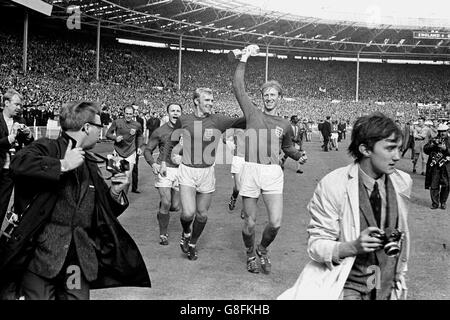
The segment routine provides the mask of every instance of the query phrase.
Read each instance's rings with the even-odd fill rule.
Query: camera
[[[438,162],[438,166],[441,167],[445,164],[446,164],[446,162],[450,161],[450,156],[446,156],[448,157],[444,157]]]
[[[442,159],[443,155],[441,152],[439,152],[437,153],[432,156],[432,160],[430,162],[430,167],[432,167],[439,163]]]
[[[19,124],[18,128],[17,129],[18,132],[23,133],[24,129],[25,131],[26,125],[24,124]]]
[[[2,238],[7,241],[11,238],[13,232],[18,226],[19,220],[19,216],[12,210],[11,210],[6,213],[6,221],[7,223],[5,228],[4,229],[0,234],[0,238]]]
[[[107,154],[106,166],[106,170],[110,172],[114,175],[114,174],[123,173],[130,170],[130,165],[128,161],[119,157],[109,154],[108,156]]]
[[[397,255],[400,251],[400,241],[402,237],[403,233],[397,229],[394,229],[391,233],[387,233],[383,231],[382,232],[382,233],[375,232],[370,234],[370,236],[375,237],[381,240],[386,255],[393,257]]]

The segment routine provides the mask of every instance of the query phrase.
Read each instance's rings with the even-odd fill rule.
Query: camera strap
[[[101,159],[103,160],[98,160],[93,157],[88,159],[87,157],[86,160],[97,163],[101,163],[109,161],[108,160],[108,159],[102,155],[98,153],[92,153],[86,152],[91,155],[92,155],[92,154]]]
[[[92,154],[101,159],[103,160],[98,160],[93,157],[91,159],[85,158],[89,161],[97,163],[106,163],[104,164],[108,165],[108,158],[98,153],[88,153],[92,155]],[[110,177],[105,178],[106,180],[110,180],[113,176],[112,174]]]

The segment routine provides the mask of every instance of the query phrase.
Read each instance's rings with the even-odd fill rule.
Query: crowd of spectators
[[[231,83],[236,63],[228,61],[225,54],[183,51],[181,89],[177,90],[178,52],[174,50],[124,45],[112,40],[102,40],[100,59],[100,81],[95,81],[95,38],[88,36],[67,38],[32,34],[28,43],[28,68],[26,76],[22,72],[22,36],[12,32],[0,32],[0,88],[3,93],[9,86],[23,93],[26,104],[42,111],[55,110],[65,101],[85,99],[99,102],[102,107],[108,107],[114,119],[125,105],[136,104],[145,112],[164,114],[165,104],[175,101],[182,104],[188,113],[192,107],[192,91],[198,87],[210,87],[215,92],[215,112],[239,115],[240,109],[232,93]],[[356,63],[349,62],[285,59],[270,58],[268,78],[278,80],[284,87],[285,101],[279,115],[288,117],[295,113],[302,119],[306,118],[315,122],[322,119],[327,115],[350,121],[363,114],[378,110],[394,117],[399,114],[414,116],[418,114],[417,102],[448,102],[450,83],[450,66],[361,63],[359,101],[354,102],[355,90]],[[255,104],[262,105],[258,87],[264,82],[265,70],[265,58],[256,58],[248,63],[246,78],[247,86]]]

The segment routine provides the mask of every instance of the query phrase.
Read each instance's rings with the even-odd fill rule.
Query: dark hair
[[[75,131],[80,130],[85,123],[95,121],[95,115],[100,115],[100,109],[98,105],[94,102],[81,101],[72,101],[74,102],[69,102],[63,105],[60,109],[59,116],[60,114],[60,125],[63,131]]]
[[[363,158],[363,154],[359,150],[359,145],[364,144],[369,150],[373,150],[374,145],[379,141],[389,137],[394,134],[396,141],[400,140],[403,136],[401,131],[392,119],[379,112],[376,112],[369,115],[363,116],[356,120],[353,126],[351,138],[351,142],[348,148],[348,153],[355,158],[355,162],[359,162]]]
[[[169,107],[173,105],[179,106],[182,112],[182,108],[181,104],[175,103],[169,103],[166,108],[166,111],[169,112]]]

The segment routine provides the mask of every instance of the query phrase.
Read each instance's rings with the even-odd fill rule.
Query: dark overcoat
[[[36,240],[52,212],[57,200],[58,189],[62,187],[60,183],[61,169],[60,160],[64,157],[68,143],[68,135],[64,135],[55,140],[44,138],[36,141],[16,154],[11,163],[11,168],[15,183],[15,200],[14,205],[16,213],[23,213],[19,226],[12,232],[12,236],[8,241],[3,236],[0,242],[0,286],[8,286],[11,281],[19,281],[36,246]],[[89,234],[94,243],[96,253],[98,261],[98,278],[90,284],[92,289],[125,286],[150,287],[151,283],[145,263],[135,242],[119,222],[117,218],[129,205],[125,195],[125,204],[120,204],[111,197],[109,189],[102,177],[95,158],[87,152],[85,158],[96,192],[96,200],[92,224]]]
[[[434,154],[440,151],[439,147],[430,140],[427,144],[424,145],[424,153],[429,155],[426,167],[425,185],[425,189],[429,189],[431,186],[433,178],[438,180],[440,173],[440,168],[436,165],[432,166],[430,165],[433,158]],[[443,152],[444,157],[450,156],[450,139],[448,136],[445,141],[446,141],[447,150]],[[444,165],[444,170],[447,170],[447,176],[450,176],[450,161],[447,161]]]
[[[0,172],[5,164],[6,158],[6,153],[14,146],[10,144],[8,139],[9,133],[7,125],[4,119],[3,115],[0,114]],[[28,137],[21,133],[18,133],[16,139],[18,143],[17,151],[24,146],[34,141],[34,137]],[[25,118],[20,117],[14,117],[13,119],[14,121],[22,124],[26,124]]]

